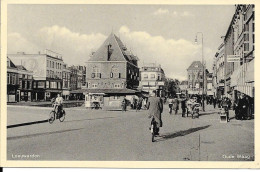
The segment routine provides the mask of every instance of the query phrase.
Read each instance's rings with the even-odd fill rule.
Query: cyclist
[[[155,135],[159,135],[159,127],[162,127],[162,122],[161,115],[163,111],[163,102],[161,98],[157,96],[156,91],[155,89],[151,95],[151,97],[149,97],[147,105],[147,109],[149,110],[148,115],[149,113],[149,118],[154,117],[155,120],[157,124],[157,130],[155,134]],[[150,128],[149,129],[150,131]]]
[[[55,98],[54,109],[55,111],[57,107],[57,115],[59,111],[60,113],[63,109],[63,98],[59,95],[61,94],[58,94],[56,100]]]

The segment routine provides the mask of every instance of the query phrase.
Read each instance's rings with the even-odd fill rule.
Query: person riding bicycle
[[[163,102],[161,98],[156,95],[156,90],[154,90],[151,95],[151,97],[149,97],[147,104],[147,109],[149,110],[148,115],[149,113],[149,118],[154,117],[155,120],[157,125],[155,126],[157,126],[157,130],[155,134],[155,135],[159,135],[159,127],[162,127],[162,123],[161,114],[163,111]]]
[[[58,94],[56,99],[55,100],[54,105],[54,109],[55,111],[57,107],[57,115],[59,111],[60,113],[63,109],[63,98],[59,95],[61,94]]]

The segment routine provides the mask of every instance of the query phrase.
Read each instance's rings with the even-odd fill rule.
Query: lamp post
[[[197,38],[198,35],[201,34],[202,44],[202,59],[203,73],[203,77],[202,92],[202,110],[205,111],[204,96],[204,86],[205,82],[204,79],[205,81],[204,63],[203,48],[203,33],[201,32],[197,32],[196,34],[195,43],[198,43]]]

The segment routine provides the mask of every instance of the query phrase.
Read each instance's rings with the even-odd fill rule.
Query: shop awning
[[[247,67],[247,70],[245,74],[245,82],[249,83],[254,82],[254,60],[253,60],[251,61],[250,61]]]
[[[87,90],[85,89],[79,89],[77,90],[73,90],[69,92],[72,94],[79,93],[83,93]]]
[[[62,94],[65,95],[70,95],[70,91],[67,90],[63,90]]]

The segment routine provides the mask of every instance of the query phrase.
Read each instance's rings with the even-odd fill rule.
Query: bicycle
[[[59,108],[57,108],[57,112],[54,110],[53,110],[50,112],[48,121],[51,125],[53,123],[55,119],[59,119],[60,122],[62,122],[66,119],[65,118],[66,113],[64,109],[63,110],[59,110]]]
[[[153,116],[151,123],[150,132],[151,130],[152,136],[152,142],[156,141],[155,140],[154,138],[156,134],[157,132],[158,134],[157,130],[158,132],[157,125],[157,124]]]

